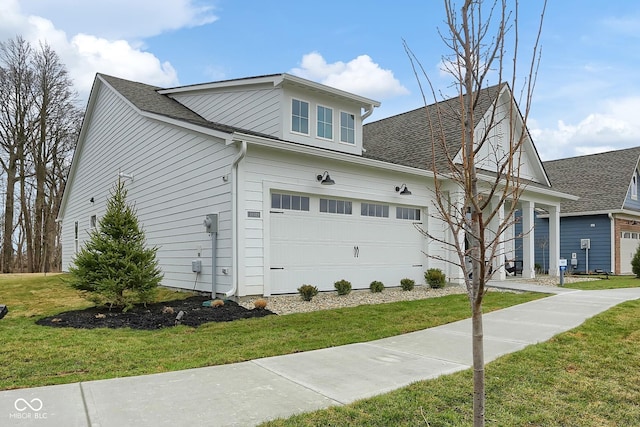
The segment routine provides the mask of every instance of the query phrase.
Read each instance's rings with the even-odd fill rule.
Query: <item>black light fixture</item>
[[[403,183],[401,186],[396,186],[395,189],[396,192],[399,192],[400,195],[409,195],[413,194],[409,191],[406,185],[406,184]]]
[[[91,197],[90,202],[90,203],[94,203],[94,197]]]
[[[324,171],[324,173],[322,174],[317,175],[317,181],[324,185],[331,185],[335,184],[335,181],[330,178],[328,171]]]

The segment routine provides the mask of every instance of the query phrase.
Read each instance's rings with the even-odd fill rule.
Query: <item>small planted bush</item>
[[[334,286],[337,291],[338,295],[347,295],[351,292],[352,288],[352,286],[350,282],[346,280],[343,279],[334,283]]]
[[[317,295],[318,291],[317,287],[310,285],[306,284],[299,287],[298,290],[301,296],[304,301],[311,301],[313,297]]]
[[[409,291],[413,290],[415,285],[415,281],[411,279],[407,278],[405,278],[401,280],[400,284],[403,291]]]
[[[432,288],[436,289],[444,287],[446,282],[446,277],[442,270],[438,269],[429,269],[425,274],[425,280],[429,285]]]
[[[372,283],[371,281],[370,288],[371,292],[375,293],[382,292],[384,288],[384,284],[382,282],[378,281],[373,281]]]

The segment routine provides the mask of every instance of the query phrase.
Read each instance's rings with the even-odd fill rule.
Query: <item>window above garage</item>
[[[352,213],[352,202],[350,201],[330,199],[326,199],[320,198],[320,212],[329,213],[351,215]]]

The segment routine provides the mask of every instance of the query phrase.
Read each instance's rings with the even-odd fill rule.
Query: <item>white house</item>
[[[67,268],[103,212],[116,180],[125,179],[129,201],[135,204],[149,244],[159,247],[158,259],[164,274],[164,286],[214,292],[232,297],[294,293],[301,284],[313,284],[321,290],[333,290],[333,282],[347,278],[355,288],[366,288],[373,279],[394,287],[405,276],[423,284],[426,268],[441,268],[452,280],[461,280],[460,269],[446,262],[433,260],[426,255],[454,256],[416,230],[416,223],[447,240],[451,232],[433,215],[433,181],[431,148],[425,116],[429,106],[362,126],[379,102],[286,74],[279,74],[165,89],[100,74],[95,79],[58,219],[62,222],[63,270]],[[570,196],[553,190],[531,140],[521,152],[522,178],[529,182],[520,200],[524,229],[533,229],[533,207],[542,206],[550,213],[550,258],[558,259],[559,200]],[[513,101],[507,85],[486,89],[484,109],[499,102],[498,114],[508,115]],[[523,276],[534,277],[534,232],[523,236]],[[507,235],[501,257],[513,258],[515,249]],[[509,126],[505,120],[496,131],[495,145]],[[498,261],[496,277],[504,277],[504,270]],[[479,166],[491,172],[493,166],[487,161]],[[522,130],[521,117],[516,113],[513,119]]]

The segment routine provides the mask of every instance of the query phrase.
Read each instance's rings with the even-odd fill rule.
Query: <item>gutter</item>
[[[245,157],[247,150],[247,141],[242,139],[239,153],[234,158],[231,166],[232,206],[232,240],[233,244],[232,259],[232,288],[223,295],[227,298],[236,294],[238,287],[238,283],[239,267],[238,263],[239,255],[239,247],[238,234],[239,226],[238,222],[239,217],[238,206],[238,170],[240,161]]]
[[[375,107],[376,106],[372,104],[368,106],[361,118],[362,121],[366,120],[373,112]]]

